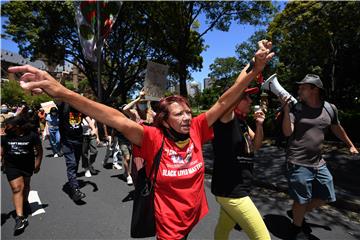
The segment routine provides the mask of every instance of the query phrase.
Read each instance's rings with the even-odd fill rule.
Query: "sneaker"
[[[78,189],[75,189],[72,195],[73,202],[74,200],[75,202],[80,200],[86,197],[86,195]]]
[[[122,168],[118,163],[114,163],[113,165],[113,169],[121,170]]]
[[[55,158],[59,157],[59,156],[56,152],[53,157]]]
[[[89,171],[91,170],[86,170],[85,173],[85,177],[89,177],[88,178],[92,176],[91,172]]]
[[[311,233],[312,231],[311,227],[309,225],[306,221],[304,217],[302,224],[302,228],[305,234],[306,233]],[[292,209],[291,209],[286,212],[289,218],[293,219],[293,216]]]
[[[129,185],[133,185],[133,181],[131,176],[129,175],[127,178],[127,184]]]
[[[14,230],[15,232],[23,229],[28,225],[28,221],[27,218],[26,218],[23,216],[16,216],[15,221],[15,225]]]

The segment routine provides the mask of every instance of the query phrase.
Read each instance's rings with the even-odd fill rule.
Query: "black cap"
[[[311,84],[323,90],[323,85],[322,81],[321,81],[319,76],[314,74],[307,74],[304,79],[299,82],[295,82],[298,84]]]

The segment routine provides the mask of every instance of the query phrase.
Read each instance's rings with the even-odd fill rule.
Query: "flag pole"
[[[102,102],[102,96],[101,79],[101,48],[100,37],[101,31],[100,33],[101,25],[101,21],[100,16],[101,18],[100,11],[100,1],[96,1],[96,6],[97,12],[96,10],[97,18],[97,39],[96,43],[97,53],[97,79],[98,97],[99,101]]]

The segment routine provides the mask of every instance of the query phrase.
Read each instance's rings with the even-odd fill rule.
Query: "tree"
[[[13,80],[8,81],[1,84],[1,102],[9,105],[12,106],[20,105],[23,100],[31,107],[32,107],[36,108],[40,106],[40,103],[45,102],[52,100],[52,99],[45,94],[37,95],[33,96],[28,94],[25,94],[24,90],[21,88],[17,81]]]
[[[216,28],[227,32],[231,22],[258,24],[273,10],[270,2],[255,2],[239,1],[237,2],[124,2],[117,20],[108,38],[103,55],[104,62],[101,70],[102,76],[101,92],[105,93],[101,101],[107,101],[120,95],[125,99],[130,87],[142,82],[141,73],[146,69],[146,59],[169,65],[171,77],[177,77],[180,82],[181,94],[186,95],[186,81],[190,76],[189,69],[197,70],[202,67],[202,59],[200,55],[205,48],[202,37],[209,31]],[[97,93],[96,67],[85,59],[82,53],[76,26],[73,5],[71,1],[40,2],[25,2],[11,1],[2,4],[2,16],[8,17],[8,22],[4,27],[6,37],[11,37],[14,42],[19,44],[20,54],[34,58],[44,57],[54,66],[65,59],[78,67],[87,77],[93,91]],[[209,26],[202,34],[197,32],[197,19],[200,13],[205,13]]]
[[[208,76],[212,79],[213,86],[217,86],[220,90],[223,89],[223,91],[226,87],[230,87],[233,83],[243,66],[239,60],[235,57],[229,57],[227,58],[216,58],[213,64],[210,65],[210,69],[211,71]]]
[[[360,37],[360,3],[347,1],[345,2],[289,2],[281,13],[275,17],[274,21],[270,24],[269,33],[277,50],[277,54],[279,61],[277,68],[278,76],[283,80],[294,86],[294,82],[301,80],[307,73],[312,73],[319,74],[325,86],[325,90],[328,95],[329,101],[334,102],[341,107],[347,107],[356,105],[356,97],[360,95],[360,84],[357,78],[357,71],[360,67],[360,47],[359,43]]]
[[[38,58],[46,60],[50,67],[50,71],[53,71],[56,65],[62,63],[69,53],[77,53],[80,49],[74,19],[71,1],[61,2],[57,1],[51,2],[13,1],[2,4],[2,8],[1,15],[9,18],[7,24],[3,26],[6,34],[1,37],[10,38],[19,45],[19,53],[25,57],[31,57],[33,60]]]
[[[75,21],[73,4],[71,1],[41,2],[23,2],[12,1],[2,4],[2,16],[8,17],[8,21],[4,28],[6,33],[3,37],[11,38],[14,42],[18,43],[20,54],[33,59],[42,58],[51,64],[50,74],[57,64],[61,63],[65,60],[77,66],[80,70],[87,78],[92,90],[97,95],[98,89],[97,89],[96,66],[84,58],[80,44]],[[104,57],[104,63],[102,69],[102,85],[103,99],[100,100],[107,103],[119,95],[124,101],[131,86],[140,81],[139,73],[143,71],[146,67],[146,59],[151,58],[154,51],[149,44],[144,44],[148,35],[142,35],[146,30],[147,27],[139,15],[137,9],[137,3],[125,2],[123,6],[119,21],[117,21],[119,28],[111,33],[103,51]]]
[[[157,47],[162,49],[175,60],[169,63],[179,80],[180,88],[180,95],[187,96],[186,80],[190,79],[190,70],[198,70],[202,68],[202,58],[199,54],[207,48],[204,44],[203,36],[208,32],[214,29],[224,31],[228,31],[232,22],[236,22],[239,24],[247,23],[252,24],[261,24],[275,10],[270,2],[235,1],[231,2],[227,1],[223,2],[215,2],[201,1],[198,2],[186,1],[181,2],[150,2],[141,10],[145,16],[149,19],[150,24],[153,28],[152,38],[158,43]],[[205,14],[207,26],[203,32],[198,32],[198,18],[201,14]]]
[[[236,57],[220,58],[216,58],[213,64],[210,65],[210,69],[211,71],[208,76],[212,79],[212,90],[203,94],[214,96],[213,93],[217,92],[218,97],[224,90],[232,85],[236,79],[240,72],[249,62],[253,57],[258,47],[258,41],[267,38],[266,32],[263,30],[255,32],[247,41],[241,43],[236,46]],[[270,63],[270,67],[266,67],[263,72],[264,76],[272,72],[271,65]],[[258,83],[253,83],[254,86]]]

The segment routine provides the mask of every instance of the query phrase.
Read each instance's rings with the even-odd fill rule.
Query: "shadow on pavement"
[[[264,216],[264,221],[269,231],[273,235],[280,239],[291,239],[291,235],[290,231],[291,227],[291,222],[288,218],[284,216],[278,215],[269,214]],[[311,240],[319,240],[319,238],[311,234],[310,233],[309,238]],[[325,227],[320,225],[319,225],[321,227]],[[312,226],[314,225],[309,225]]]
[[[130,191],[129,194],[121,201],[124,202],[133,201],[134,194],[135,190]]]
[[[120,174],[112,175],[111,178],[117,178],[125,182],[127,182],[127,179],[125,174],[124,173]]]
[[[24,214],[25,216],[29,215],[33,215],[32,214],[40,209],[46,208],[50,205],[46,204],[40,204],[37,202],[33,202],[29,204],[29,209],[24,209]]]
[[[1,226],[6,223],[6,222],[10,217],[15,218],[15,210],[14,210],[10,212],[6,214],[7,213],[1,213]]]

